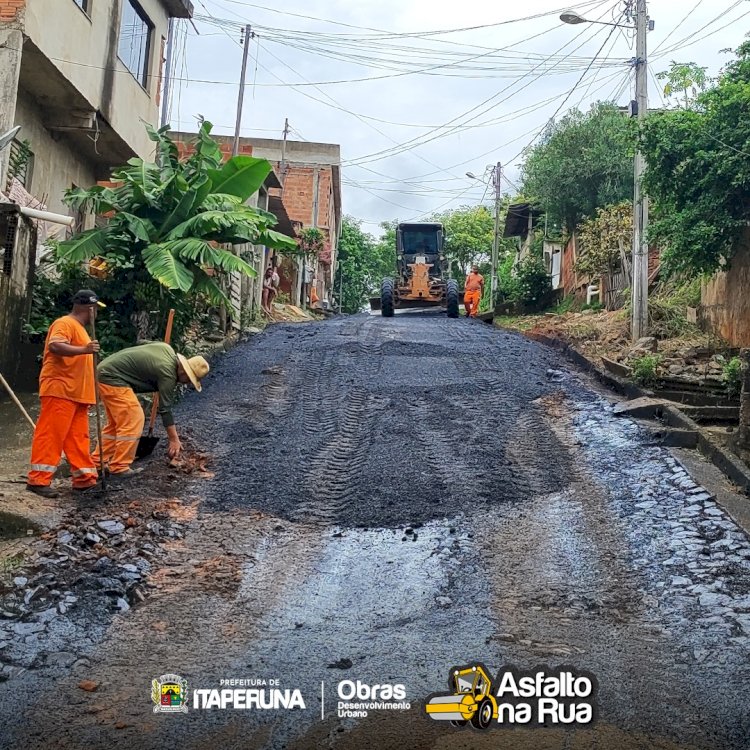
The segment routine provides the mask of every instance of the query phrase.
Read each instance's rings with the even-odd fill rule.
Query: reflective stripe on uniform
[[[72,472],[70,476],[79,476],[87,474],[92,474],[97,475],[97,469],[92,467],[93,468],[82,468]]]
[[[31,471],[50,472],[54,472],[57,470],[57,466],[53,465],[37,464],[31,464]]]

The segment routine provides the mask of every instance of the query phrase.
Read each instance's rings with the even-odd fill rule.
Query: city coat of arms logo
[[[154,705],[153,713],[187,713],[188,709],[187,704],[188,696],[187,681],[176,674],[165,674],[152,682],[152,701]]]

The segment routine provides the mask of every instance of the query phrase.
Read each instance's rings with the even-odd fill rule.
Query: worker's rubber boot
[[[101,490],[102,486],[101,481],[97,481],[96,483],[83,487],[73,487],[73,493],[76,495],[91,493],[94,493]]]
[[[36,485],[26,484],[26,490],[42,497],[52,499],[60,497],[60,493],[52,488],[51,486],[43,485]]]

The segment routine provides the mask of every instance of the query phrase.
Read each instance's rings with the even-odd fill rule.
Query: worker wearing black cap
[[[51,488],[51,482],[64,451],[71,469],[73,489],[81,491],[97,485],[97,470],[91,457],[88,423],[88,408],[96,402],[93,354],[99,351],[99,342],[91,340],[85,326],[95,318],[97,309],[104,306],[93,291],[84,289],[74,294],[72,312],[52,322],[45,343],[39,390],[41,409],[34,435],[31,454],[31,468],[26,489],[44,497],[57,497],[58,493]]]

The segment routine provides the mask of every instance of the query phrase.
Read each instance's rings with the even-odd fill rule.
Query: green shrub
[[[649,299],[649,333],[658,338],[670,338],[698,332],[698,328],[687,320],[686,307],[696,307],[700,304],[701,282],[699,277],[687,282],[673,279],[662,282]]]
[[[575,295],[571,294],[561,300],[556,304],[552,310],[555,314],[562,315],[572,310],[575,302]]]
[[[738,357],[734,357],[723,366],[722,379],[725,385],[727,392],[730,397],[738,396],[740,394],[742,382],[742,362]]]
[[[641,385],[648,385],[654,383],[657,377],[657,369],[661,358],[659,355],[647,354],[634,359],[631,364],[633,381]]]
[[[541,258],[529,256],[518,264],[516,271],[516,279],[518,286],[518,300],[530,311],[542,309],[549,302],[552,292],[551,279]]]

